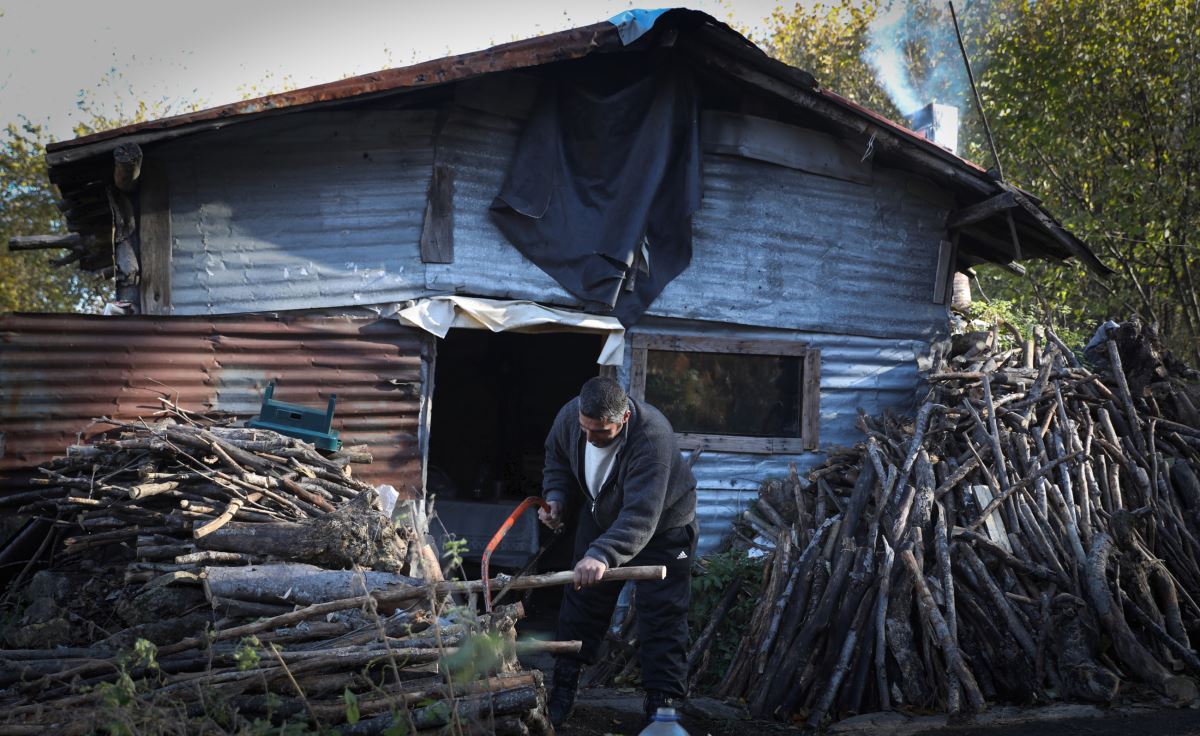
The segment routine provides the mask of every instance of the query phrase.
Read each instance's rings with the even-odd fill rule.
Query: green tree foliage
[[[877,79],[876,74],[866,60],[869,27],[880,11],[880,3],[876,0],[861,2],[842,0],[834,4],[796,5],[790,12],[778,8],[770,18],[768,36],[761,40],[768,53],[784,62],[813,74],[820,85],[895,119],[902,119],[902,114]]]
[[[63,233],[63,224],[57,208],[42,156],[47,137],[39,126],[26,122],[21,125],[10,124],[0,132],[0,243],[6,244],[13,236]],[[112,291],[106,280],[81,272],[74,266],[55,267],[52,262],[66,251],[52,250],[12,253],[0,246],[0,312],[18,311],[49,312],[95,311]]]
[[[1200,106],[1196,85],[1200,52],[1200,4],[1192,0],[963,0],[956,8],[1007,179],[1039,195],[1066,226],[1086,241],[1119,275],[1103,282],[1076,264],[1032,263],[1027,280],[984,268],[980,282],[988,296],[1014,300],[1016,308],[1055,325],[1088,332],[1101,319],[1135,314],[1158,325],[1168,344],[1200,361],[1200,306],[1194,293],[1200,247],[1197,178],[1200,174]],[[775,13],[765,45],[776,57],[811,71],[824,86],[900,120],[900,111],[886,94],[868,62],[873,29],[888,15],[900,18],[887,30],[901,41],[908,74],[929,97],[959,105],[962,116],[959,151],[976,162],[992,166],[955,42],[947,4],[930,1],[841,0],[836,3]]]
[[[1006,171],[1017,183],[1045,197],[1050,208],[1120,274],[1103,282],[1076,265],[1042,265],[1032,271],[1037,289],[1019,289],[992,276],[1000,294],[1013,296],[1046,313],[1064,305],[1063,321],[1076,324],[1135,314],[1157,324],[1171,346],[1192,358],[1200,358],[1200,308],[1197,304],[1194,277],[1200,270],[1200,190],[1200,88],[1196,87],[1200,48],[1199,5],[1193,0],[1041,0],[1022,7],[1012,18],[989,29],[989,57],[984,86]]]

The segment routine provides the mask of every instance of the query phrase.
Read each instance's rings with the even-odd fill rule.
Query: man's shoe
[[[549,696],[547,706],[548,716],[552,724],[556,727],[561,726],[570,716],[576,697],[581,668],[579,661],[564,659],[558,659],[555,665],[553,686]]]
[[[661,691],[653,690],[647,690],[643,706],[644,710],[645,724],[651,722],[655,714],[660,707],[674,708],[678,711],[682,706],[684,701],[683,697],[673,696]]]

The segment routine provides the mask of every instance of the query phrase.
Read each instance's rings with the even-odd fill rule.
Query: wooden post
[[[152,162],[142,167],[139,195],[139,227],[137,233],[139,241],[141,260],[140,288],[141,312],[145,314],[169,314],[171,310],[171,288],[172,238],[170,216],[169,194],[165,172],[161,167]]]

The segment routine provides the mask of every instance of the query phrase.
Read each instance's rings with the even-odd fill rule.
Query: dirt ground
[[[1127,708],[1113,713],[1067,705],[1040,709],[997,708],[982,717],[983,723],[946,724],[944,718],[933,716],[910,718],[897,714],[881,714],[878,719],[851,719],[828,730],[829,736],[1128,736],[1146,734],[1158,736],[1200,736],[1200,708]],[[641,726],[641,693],[636,691],[620,689],[583,689],[571,719],[557,732],[562,736],[632,736],[639,733]],[[800,736],[801,730],[781,723],[731,719],[699,714],[690,707],[683,713],[682,724],[690,736],[767,736],[789,734]],[[1072,709],[1092,711],[1088,717],[1070,717]]]
[[[558,736],[625,736],[638,734],[642,727],[642,695],[640,691],[621,689],[583,689],[580,693],[575,709],[567,724],[557,730]],[[703,715],[690,708],[682,714],[682,725],[691,736],[737,736],[741,734],[798,734],[798,731],[777,723],[765,723]]]
[[[1149,734],[1169,736],[1200,736],[1200,711],[1186,708],[1158,710],[1135,714],[1110,714],[1100,718],[1081,718],[1050,721],[1036,721],[1005,726],[974,726],[952,727],[917,732],[914,736],[1038,736],[1048,734],[1055,736],[1120,736],[1140,734]]]

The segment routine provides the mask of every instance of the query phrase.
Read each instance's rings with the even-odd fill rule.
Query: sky
[[[513,2],[462,0],[133,0],[0,0],[0,126],[26,118],[45,127],[55,141],[72,137],[72,126],[91,117],[79,109],[80,101],[111,117],[144,101],[158,117],[198,106],[209,107],[281,89],[308,86],[384,68],[399,66],[601,21],[633,7],[656,7],[623,0],[517,0]],[[690,0],[689,4],[741,29],[758,30],[781,0]]]

